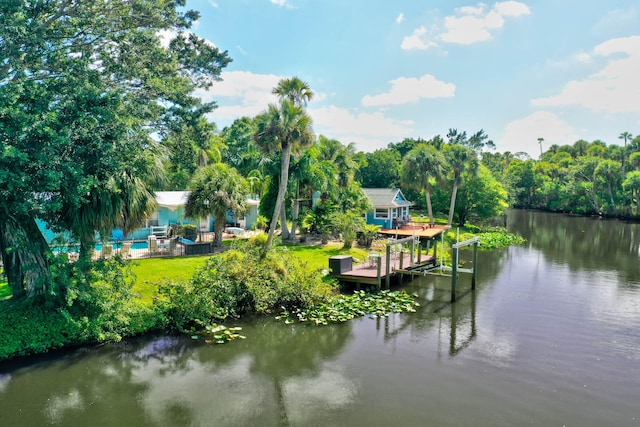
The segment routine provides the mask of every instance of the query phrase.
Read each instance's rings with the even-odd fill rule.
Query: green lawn
[[[152,258],[135,260],[131,262],[132,270],[136,277],[136,281],[133,290],[140,295],[143,301],[150,303],[157,290],[157,286],[164,281],[179,281],[188,280],[196,269],[204,265],[209,256],[196,256],[194,257]],[[328,269],[328,257],[338,255],[352,255],[355,261],[363,261],[367,255],[367,250],[356,248],[349,250],[342,250],[342,243],[330,243],[322,246],[288,245],[288,250],[291,254],[305,261],[310,269],[317,270]],[[0,301],[9,298],[12,294],[5,278],[0,280]]]
[[[360,261],[361,262],[366,259],[368,251],[364,249],[354,248],[347,250],[342,249],[342,243],[329,243],[329,244],[322,246],[288,245],[287,247],[290,253],[304,261],[306,261],[309,268],[316,270],[328,269],[328,259],[330,256],[341,255],[352,255],[354,258],[354,262]]]
[[[144,300],[150,302],[152,296],[156,293],[157,285],[165,281],[181,281],[188,280],[193,274],[196,269],[204,265],[209,256],[194,256],[192,257],[154,258],[143,259],[132,261],[132,270],[136,277],[136,281],[133,290],[141,295]]]
[[[9,287],[6,278],[2,277],[1,279],[0,277],[0,301],[10,298],[12,295],[11,289]],[[4,273],[2,269],[0,269],[0,275],[1,277]]]

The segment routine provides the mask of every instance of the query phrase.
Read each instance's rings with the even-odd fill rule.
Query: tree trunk
[[[454,181],[453,189],[451,199],[449,213],[448,221],[448,225],[451,226],[453,218],[456,200],[458,187],[457,183]]]
[[[225,219],[226,213],[222,213],[222,214],[214,216],[214,248],[222,248],[222,236],[224,231]]]
[[[285,200],[283,200],[283,204],[280,211],[281,231],[281,237],[283,241],[289,239],[290,235],[289,229],[288,229],[286,213]]]
[[[434,225],[434,221],[432,207],[429,190],[425,189],[425,195],[430,223],[430,227]]]
[[[36,297],[45,293],[51,279],[50,274],[48,257],[50,250],[47,243],[33,218],[26,216],[16,217],[5,212],[0,215],[0,249],[8,283],[12,290],[14,298],[26,297]]]
[[[299,213],[299,180],[296,184],[296,189],[294,203],[293,202],[292,218],[291,239],[295,239],[296,237],[297,222]]]
[[[291,150],[290,144],[286,144],[282,150],[281,167],[280,182],[274,210],[266,243],[263,250],[262,255],[265,256],[273,241],[273,237],[284,198],[284,195],[286,191],[288,178],[288,172]]]

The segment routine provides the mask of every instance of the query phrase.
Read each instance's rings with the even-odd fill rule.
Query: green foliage
[[[525,239],[520,236],[510,233],[503,231],[498,231],[484,232],[479,235],[479,247],[483,249],[501,249],[513,245],[517,245],[525,242]]]
[[[365,222],[361,215],[353,211],[348,211],[343,213],[337,212],[333,213],[330,219],[331,226],[336,232],[340,234],[344,243],[344,249],[348,249],[352,247],[353,241],[356,239],[358,231],[362,230],[365,225]]]
[[[371,153],[365,153],[365,158],[356,177],[360,182],[363,188],[393,188],[398,186],[400,175],[400,165],[401,159],[398,151],[391,149],[379,149]]]
[[[182,227],[183,238],[190,240],[195,241],[197,237],[197,232],[198,228],[196,225],[192,224],[183,224]]]
[[[192,335],[192,339],[200,339],[199,335],[202,335],[213,338],[214,339],[205,338],[205,343],[210,344],[223,344],[236,339],[245,339],[246,337],[238,333],[243,328],[239,327],[229,327],[214,323],[205,326],[197,335]]]
[[[116,258],[95,264],[88,280],[73,264],[58,262],[54,263],[54,279],[56,283],[51,288],[57,290],[57,299],[48,299],[46,304],[37,304],[30,300],[9,300],[0,303],[0,360],[22,355],[40,353],[70,345],[120,339],[152,330],[163,325],[164,317],[156,307],[140,304],[138,298],[132,291],[133,276],[121,261]]]
[[[365,248],[369,249],[371,246],[377,235],[377,234],[381,227],[376,225],[370,224],[364,224],[360,229],[358,235],[357,241],[359,246]]]
[[[206,149],[211,128],[202,118],[214,108],[214,103],[204,103],[192,93],[199,88],[207,88],[219,78],[221,70],[231,61],[228,55],[186,30],[198,19],[199,13],[183,8],[185,1],[138,0],[129,2],[91,1],[72,2],[57,0],[41,2],[3,1],[0,5],[0,155],[0,224],[10,223],[12,227],[0,227],[0,246],[9,278],[13,289],[24,288],[30,296],[46,293],[37,282],[41,279],[47,280],[47,245],[22,245],[14,256],[6,256],[16,245],[11,235],[30,235],[28,229],[36,217],[47,222],[54,231],[70,231],[81,245],[81,256],[87,257],[96,232],[103,234],[119,223],[127,231],[153,210],[149,195],[151,184],[160,182],[158,163],[164,142],[169,150],[184,141],[176,142],[177,134],[182,135],[199,148]],[[161,40],[161,33],[174,35],[170,40]],[[193,159],[195,151],[178,155]]]
[[[385,290],[378,293],[367,293],[363,291],[357,291],[351,295],[341,295],[333,297],[329,301],[313,305],[307,308],[300,308],[292,311],[284,307],[283,312],[275,318],[284,320],[288,324],[293,323],[295,319],[301,322],[310,322],[316,325],[325,325],[332,323],[344,322],[349,320],[367,315],[374,317],[386,317],[391,313],[416,312],[415,307],[420,305],[413,298],[404,291],[390,292]]]
[[[285,248],[275,248],[261,255],[262,246],[251,242],[246,242],[215,257],[211,257],[203,268],[197,271],[192,279],[186,282],[167,284],[160,288],[161,300],[159,304],[177,328],[183,330],[194,324],[202,326],[218,320],[250,313],[270,313],[282,307],[291,309],[308,307],[315,302],[325,300],[332,293],[332,285],[322,280],[321,274],[307,268],[306,264],[288,254]]]

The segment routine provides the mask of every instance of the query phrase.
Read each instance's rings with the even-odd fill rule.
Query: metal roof
[[[410,206],[414,203],[407,201],[400,189],[396,188],[363,188],[363,190],[375,208],[389,208]]]

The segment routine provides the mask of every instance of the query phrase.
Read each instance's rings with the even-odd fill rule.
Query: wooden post
[[[451,302],[455,302],[456,300],[457,273],[458,263],[458,249],[454,248],[452,252],[452,270],[451,293]]]
[[[390,255],[391,250],[390,245],[387,245],[386,250],[386,266],[385,270],[386,274],[385,279],[385,289],[390,289],[390,274],[391,254]]]
[[[422,246],[419,242],[418,246],[417,263],[419,264],[421,263],[422,247]]]
[[[433,253],[434,259],[435,257],[437,261],[437,248],[438,246],[436,241],[434,244],[434,251]],[[429,243],[431,240],[430,238]]]
[[[472,290],[475,290],[476,284],[477,261],[477,256],[478,242],[477,240],[473,245],[473,266],[472,270],[471,287]]]
[[[404,250],[403,246],[400,250],[399,255],[400,255],[399,264],[399,269],[402,270],[403,268],[404,254]],[[403,273],[399,273],[399,283],[402,284],[403,280]]]
[[[382,257],[380,256],[376,258],[377,268],[377,291],[380,291],[381,289],[381,261]]]
[[[415,244],[415,239],[413,240],[411,240],[410,249],[410,261],[409,268],[411,268],[413,266],[414,262]]]

